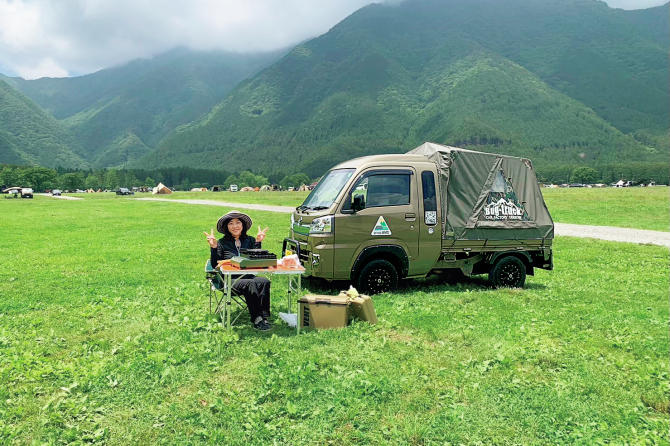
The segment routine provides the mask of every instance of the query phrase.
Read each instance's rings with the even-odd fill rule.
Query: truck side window
[[[434,175],[432,171],[423,171],[421,175],[423,194],[424,216],[424,221],[426,225],[433,225],[437,224],[437,205]]]
[[[352,199],[357,196],[362,196],[364,201],[362,202],[367,203],[368,181],[369,177],[365,177],[357,183],[352,194]],[[368,207],[367,205],[366,203],[366,207]]]
[[[406,174],[380,174],[378,175],[372,175],[367,178],[368,182],[366,202],[366,208],[371,207],[406,205],[410,203],[410,176]]]

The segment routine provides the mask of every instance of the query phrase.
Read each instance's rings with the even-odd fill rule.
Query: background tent
[[[160,182],[152,191],[152,194],[171,194],[172,192],[170,189]]]

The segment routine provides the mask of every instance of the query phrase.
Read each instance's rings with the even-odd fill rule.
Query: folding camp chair
[[[226,292],[226,283],[221,276],[217,269],[212,268],[211,261],[207,260],[205,270],[206,274],[206,278],[209,283],[209,310],[212,314],[212,303],[215,302],[215,308],[214,313],[220,313],[223,320],[225,317],[225,311],[231,311],[230,306],[228,309],[224,308]],[[241,310],[230,324],[232,325],[237,321],[241,315],[248,311],[248,309],[244,296],[240,295],[233,289],[231,291],[231,302],[234,302]],[[217,292],[221,294],[219,298]]]

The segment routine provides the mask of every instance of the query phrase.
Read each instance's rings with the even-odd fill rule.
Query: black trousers
[[[247,279],[243,278],[238,280],[233,286],[233,290],[238,294],[243,295],[250,313],[252,324],[258,316],[261,316],[262,311],[270,313],[270,293],[271,283],[267,278],[261,277],[255,277]]]

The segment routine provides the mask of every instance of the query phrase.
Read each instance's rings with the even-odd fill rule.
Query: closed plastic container
[[[291,254],[293,255],[288,255],[282,258],[282,265],[285,267],[298,267],[300,266],[300,262],[297,255],[295,254]]]
[[[299,310],[298,317],[301,328],[307,327],[316,328],[340,328],[348,326],[350,301],[346,297],[336,296],[306,295],[299,299]]]

